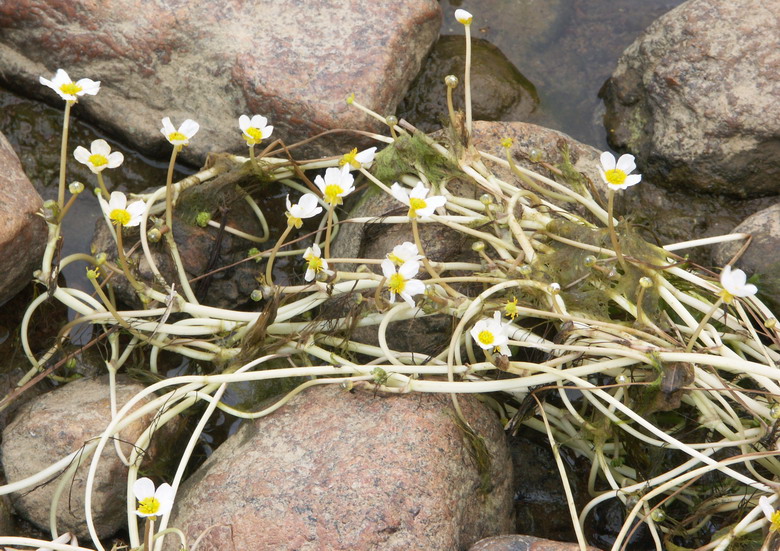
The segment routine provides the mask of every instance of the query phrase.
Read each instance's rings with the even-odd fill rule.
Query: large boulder
[[[146,152],[170,151],[160,131],[160,118],[170,116],[177,125],[189,117],[201,123],[201,132],[184,154],[199,159],[211,149],[241,149],[242,139],[236,120],[240,114],[262,113],[276,126],[275,135],[289,144],[328,129],[376,127],[377,122],[345,103],[345,96],[354,92],[359,101],[380,113],[392,113],[438,34],[440,7],[434,0],[399,0],[392,3],[330,0],[314,4],[295,0],[264,0],[249,2],[213,2],[206,0],[172,3],[149,0],[107,0],[97,4],[88,0],[23,0],[0,6],[0,62],[4,84],[56,103],[60,98],[37,82],[40,75],[51,78],[57,68],[65,68],[73,79],[87,77],[102,81],[100,93],[79,103],[78,110]],[[322,150],[342,151],[338,134],[318,142]]]
[[[23,286],[31,281],[34,270],[39,267],[46,243],[47,233],[45,221],[37,214],[42,205],[42,200],[25,174],[18,157],[4,135],[0,134],[0,165],[3,169],[0,179],[0,275],[0,304],[4,303],[19,291]]]
[[[780,107],[776,99],[780,94],[780,51],[777,47],[777,33],[769,30],[780,28],[780,1],[756,2],[752,0],[690,0],[658,19],[624,53],[615,71],[602,90],[607,112],[605,118],[610,144],[617,149],[629,151],[637,155],[641,171],[656,183],[675,187],[696,189],[739,197],[750,197],[780,193]]]
[[[108,376],[96,379],[83,379],[73,382],[35,399],[21,407],[14,420],[5,427],[2,434],[2,465],[9,483],[13,483],[35,474],[80,448],[102,433],[111,419]],[[125,524],[125,499],[127,470],[111,444],[103,452],[95,481],[92,497],[93,521],[100,537],[109,537]],[[84,507],[86,480],[91,457],[76,470],[74,477],[66,481],[67,487],[60,500],[57,512],[59,533],[70,531],[80,538],[88,536]],[[12,495],[11,499],[17,513],[42,529],[48,530],[51,500],[60,479],[57,475],[45,483]],[[155,421],[151,413],[123,430],[119,436],[123,453],[129,455],[132,445],[149,425]],[[144,389],[143,385],[120,379],[117,385],[117,408],[121,407],[136,394]],[[170,445],[172,434],[167,427],[162,430]],[[147,450],[151,456],[158,456],[155,446]]]
[[[510,531],[512,468],[500,424],[492,411],[470,396],[460,398],[462,409],[473,429],[484,438],[491,459],[482,472],[455,420],[449,397],[442,395],[385,396],[365,391],[350,392],[332,386],[311,389],[268,417],[244,424],[234,436],[230,437],[180,489],[170,524],[184,531],[190,542],[206,531],[198,549],[229,551],[250,549],[351,550],[465,549],[480,538]],[[175,549],[172,538],[166,548]]]

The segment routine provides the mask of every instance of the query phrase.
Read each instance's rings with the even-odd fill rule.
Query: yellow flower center
[[[296,228],[301,228],[302,226],[302,219],[298,217],[293,216],[288,210],[285,214],[286,214],[288,221],[288,225],[293,226]]]
[[[416,210],[426,208],[427,204],[425,200],[420,198],[410,198],[410,207],[408,215],[411,218],[416,218],[417,214]]]
[[[617,169],[613,169],[605,171],[605,176],[608,183],[612,185],[619,186],[623,185],[626,181],[627,175],[623,170]]]
[[[183,133],[176,131],[174,132],[173,132],[168,135],[168,139],[171,143],[179,141],[183,141],[185,142],[189,139]]]
[[[478,335],[478,339],[481,344],[486,345],[490,345],[494,342],[495,338],[492,332],[486,330],[482,330]]]
[[[127,210],[123,209],[115,209],[110,212],[109,218],[116,224],[119,225],[125,225],[130,222],[131,218],[131,214]]]
[[[770,532],[774,532],[780,530],[780,510],[776,510],[778,511],[774,511],[772,515],[771,520]]]
[[[65,83],[60,86],[60,90],[65,94],[70,95],[76,95],[84,89],[79,85],[75,83],[71,82],[69,83]]]
[[[245,138],[248,142],[252,141],[256,143],[260,142],[264,137],[262,132],[260,129],[253,127],[248,127],[244,132],[249,136],[245,136]]]
[[[401,273],[396,273],[391,275],[389,279],[388,286],[392,292],[399,293],[403,292],[406,286],[406,281]]]
[[[317,273],[321,272],[323,269],[323,262],[321,258],[316,256],[311,255],[307,258],[308,264],[308,268]]]
[[[326,186],[324,193],[324,197],[327,202],[332,205],[337,205],[342,204],[342,198],[339,196],[345,191],[342,187],[336,184],[331,184]]]
[[[344,166],[345,164],[349,164],[356,169],[360,168],[361,164],[356,160],[357,152],[357,148],[355,148],[348,153],[342,156],[341,160],[339,162],[339,166]]]
[[[152,497],[148,497],[139,501],[138,512],[147,515],[154,515],[159,511],[160,507],[160,502],[156,498]]]
[[[506,316],[513,320],[518,314],[517,304],[517,300],[514,296],[512,301],[508,301],[505,306],[505,312]]]
[[[734,299],[734,297],[730,292],[725,289],[722,289],[719,293],[720,298],[727,304],[731,304]]]
[[[108,159],[104,156],[100,154],[93,154],[88,158],[88,162],[95,167],[100,167],[108,163]]]

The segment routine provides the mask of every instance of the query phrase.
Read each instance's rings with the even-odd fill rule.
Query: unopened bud
[[[85,188],[84,184],[80,182],[76,181],[70,183],[68,187],[69,191],[72,195],[77,195],[83,192]]]
[[[457,76],[453,75],[447,75],[444,79],[445,85],[450,88],[454,88],[458,86],[459,82],[459,80]]]

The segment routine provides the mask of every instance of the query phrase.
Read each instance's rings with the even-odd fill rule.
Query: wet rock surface
[[[392,112],[419,69],[420,62],[438,34],[440,9],[436,1],[401,0],[392,4],[329,0],[313,6],[293,0],[250,2],[165,4],[148,0],[109,0],[97,6],[88,1],[26,0],[0,7],[0,62],[4,68],[2,80],[7,86],[26,90],[54,104],[59,99],[37,82],[40,74],[49,78],[59,66],[67,69],[72,78],[88,77],[103,82],[100,94],[83,101],[81,108],[106,129],[148,152],[170,151],[160,132],[160,119],[168,115],[177,126],[186,118],[198,119],[202,132],[185,153],[191,159],[202,159],[209,150],[241,149],[237,118],[242,113],[262,113],[270,118],[276,134],[289,144],[329,128],[369,128],[377,123],[344,103],[344,98],[353,91],[362,103],[383,114]],[[316,143],[322,149],[340,149],[336,142],[325,140]]]
[[[735,266],[745,271],[748,276],[759,275],[755,282],[759,290],[759,297],[775,312],[780,311],[780,266],[780,257],[778,253],[780,249],[780,202],[753,214],[735,227],[732,233],[743,233],[750,234],[752,238],[746,251],[736,262]],[[716,247],[714,256],[717,265],[723,266],[732,261],[745,242],[741,240],[721,244]]]
[[[483,539],[468,549],[471,551],[580,551],[580,546],[575,543],[569,543],[559,542],[527,535],[504,535]],[[597,551],[597,548],[591,547],[586,547],[587,551]]]
[[[45,245],[47,231],[45,221],[37,215],[42,206],[42,200],[28,179],[16,154],[5,136],[0,133],[0,165],[4,168],[0,177],[0,275],[0,305],[13,296],[32,279],[33,270],[39,268]]]
[[[84,379],[70,383],[26,404],[4,430],[2,436],[2,465],[9,483],[13,483],[38,472],[78,449],[93,438],[99,436],[111,420],[107,375],[98,379]],[[126,469],[110,444],[104,451],[98,468],[92,497],[93,517],[97,532],[103,537],[112,536],[125,522]],[[70,531],[81,537],[88,536],[84,508],[84,496],[89,460],[85,460],[72,478],[68,479],[57,511],[58,527],[61,532]],[[12,495],[11,500],[17,513],[44,530],[48,530],[51,499],[61,478],[57,477],[31,490]],[[122,452],[129,455],[132,445],[152,421],[153,413],[132,424],[120,433]],[[119,408],[137,393],[145,389],[143,385],[120,379],[117,389],[117,402]],[[154,445],[149,452],[155,456]]]
[[[170,524],[184,530],[190,541],[215,524],[202,541],[199,549],[227,551],[249,549],[360,549],[365,550],[464,549],[482,537],[507,532],[511,526],[511,468],[502,430],[493,412],[471,397],[461,397],[461,405],[471,426],[484,437],[491,457],[490,467],[482,479],[462,434],[456,425],[449,398],[440,395],[386,396],[360,390],[351,393],[331,386],[309,390],[272,416],[247,423],[215,452],[180,490]]]
[[[601,92],[607,108],[605,119],[610,144],[620,150],[627,150],[637,155],[640,170],[655,183],[673,188],[694,189],[745,198],[780,193],[780,107],[775,99],[780,93],[780,55],[775,34],[766,30],[780,27],[780,6],[777,2],[757,3],[751,0],[690,0],[658,19],[623,54],[617,68]]]
[[[474,120],[506,120],[517,121],[526,120],[539,103],[538,95],[532,83],[524,77],[497,47],[485,40],[472,39],[472,107]],[[461,36],[441,36],[422,65],[423,69],[412,84],[409,91],[398,108],[398,116],[412,122],[421,130],[429,132],[445,126],[449,119],[444,78],[448,75],[456,75],[461,82],[453,92],[453,103],[456,110],[464,110],[464,95],[465,39]]]

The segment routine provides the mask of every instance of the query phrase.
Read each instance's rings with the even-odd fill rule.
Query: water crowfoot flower
[[[463,9],[457,9],[454,14],[455,17],[458,22],[464,25],[470,25],[473,19],[473,17],[471,13]]]
[[[397,270],[393,262],[389,259],[384,259],[381,264],[382,271],[384,276],[387,280],[387,285],[391,294],[389,302],[394,304],[397,293],[411,307],[415,307],[415,302],[413,296],[424,293],[425,289],[424,283],[413,278],[417,275],[420,266],[419,262],[412,260],[406,262],[400,266]]]
[[[409,207],[408,216],[413,219],[417,218],[424,219],[429,217],[434,213],[435,209],[443,206],[446,202],[445,196],[435,196],[427,197],[429,191],[422,182],[418,182],[416,186],[409,192],[397,183],[394,183],[391,187],[391,193],[395,198]]]
[[[127,199],[124,193],[120,192],[112,192],[108,203],[100,196],[98,197],[102,210],[111,221],[116,225],[130,227],[139,225],[142,219],[145,208],[143,201],[136,201],[127,206]]]
[[[75,82],[71,80],[66,71],[62,69],[58,69],[53,79],[49,80],[39,76],[39,82],[44,85],[51,88],[65,100],[69,102],[76,102],[79,96],[86,94],[95,95],[98,93],[100,86],[100,81],[94,81],[87,78],[83,78]]]
[[[307,270],[304,277],[305,281],[309,282],[314,280],[317,275],[322,272],[328,274],[332,274],[333,272],[329,270],[327,261],[321,257],[321,251],[318,245],[316,243],[305,250],[303,257],[307,262]]]
[[[624,154],[616,161],[614,156],[609,152],[603,152],[600,157],[601,165],[599,169],[600,174],[604,182],[612,189],[618,190],[638,184],[642,178],[640,174],[630,174],[636,167],[634,155],[628,154]]]
[[[133,491],[135,496],[139,503],[136,513],[139,517],[148,517],[153,519],[159,516],[166,514],[171,511],[174,498],[174,492],[172,487],[168,483],[163,483],[156,490],[152,481],[148,478],[143,478],[136,480],[133,486]]]
[[[720,277],[720,282],[723,289],[718,294],[725,303],[730,304],[735,297],[746,297],[751,296],[757,293],[757,288],[755,285],[746,283],[747,278],[745,272],[739,269],[732,270],[731,266],[727,264],[722,271]]]
[[[287,209],[286,214],[288,221],[288,225],[292,225],[296,228],[301,228],[303,219],[312,217],[318,214],[322,211],[322,207],[318,206],[318,197],[312,193],[305,193],[299,200],[298,204],[291,204],[288,194],[286,200]]]
[[[342,156],[339,162],[339,166],[343,166],[347,165],[351,167],[351,169],[358,169],[362,167],[369,168],[374,159],[377,148],[375,146],[359,152],[358,152],[356,147],[348,153]]]
[[[326,170],[324,178],[319,175],[316,176],[314,182],[321,191],[326,202],[332,206],[343,204],[343,198],[354,190],[354,178],[349,172],[350,165],[346,164],[340,168],[331,167]]]
[[[780,510],[775,510],[769,502],[769,498],[765,496],[761,496],[759,499],[759,504],[766,517],[770,522],[770,532],[775,532],[780,530]]]
[[[422,255],[418,254],[417,246],[413,243],[407,241],[399,245],[395,246],[391,252],[387,254],[387,258],[392,261],[395,265],[400,266],[409,261],[417,261],[421,259]]]
[[[163,127],[160,131],[170,143],[175,146],[185,146],[189,144],[189,140],[199,131],[199,124],[195,121],[191,119],[187,119],[182,123],[178,129],[174,127],[169,117],[166,117],[161,120]]]
[[[98,174],[106,168],[116,168],[122,164],[124,157],[120,151],[112,152],[108,143],[104,139],[99,139],[92,142],[89,150],[82,146],[78,146],[73,153],[77,161],[88,166],[93,173]]]
[[[258,144],[264,139],[270,137],[274,129],[272,125],[267,125],[267,118],[260,115],[255,115],[251,117],[242,114],[239,118],[239,126],[248,145],[251,146]]]
[[[511,353],[507,345],[509,339],[507,333],[508,324],[503,324],[501,320],[501,313],[496,310],[492,319],[483,319],[477,322],[470,332],[473,339],[482,349],[497,351],[501,354],[510,357]]]

